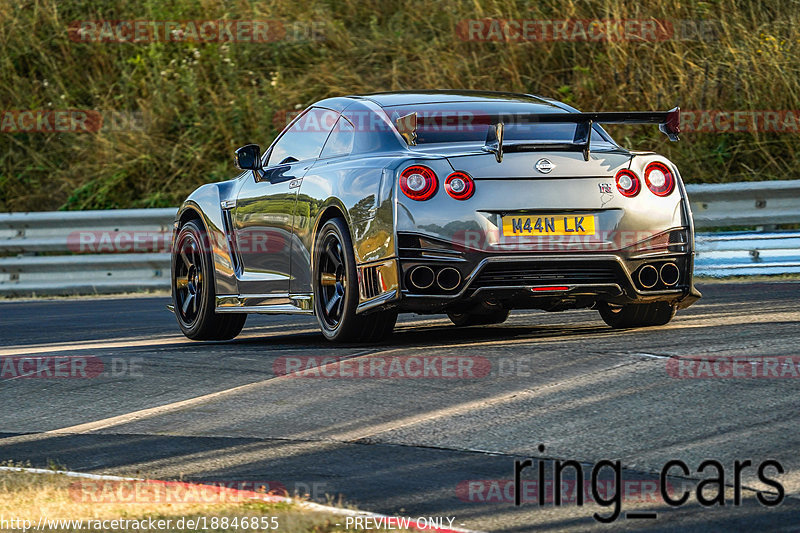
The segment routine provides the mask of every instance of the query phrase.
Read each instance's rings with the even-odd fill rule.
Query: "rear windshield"
[[[490,103],[480,102],[473,104],[460,102],[455,103],[420,104],[412,106],[403,106],[384,108],[393,122],[397,118],[413,112],[417,112],[417,144],[449,143],[460,142],[482,143],[486,140],[487,132],[491,122],[490,116],[500,115],[504,126],[504,142],[515,141],[540,142],[572,142],[577,124],[521,124],[514,120],[515,113],[568,113],[554,106],[523,103]],[[601,144],[610,144],[614,142],[602,128],[595,126],[592,133],[592,145]]]

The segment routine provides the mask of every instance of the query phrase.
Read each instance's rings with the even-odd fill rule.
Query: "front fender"
[[[181,206],[176,216],[175,226],[177,231],[180,225],[194,218],[200,220],[206,231],[207,237],[207,245],[213,257],[215,291],[217,295],[232,294],[238,294],[238,285],[235,274],[230,246],[228,239],[228,230],[227,223],[223,216],[221,202],[235,197],[235,187],[236,181],[228,181],[203,185],[190,194]],[[174,238],[178,236],[176,230]]]

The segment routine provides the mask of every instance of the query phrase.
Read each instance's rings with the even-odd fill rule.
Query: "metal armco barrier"
[[[696,242],[695,274],[715,277],[780,274],[800,274],[800,232],[776,232],[774,233],[739,233],[697,234]]]
[[[14,296],[117,293],[170,288],[170,258],[169,249],[176,208],[144,209],[0,214],[0,296]]]
[[[800,180],[717,184],[700,184],[686,186],[692,206],[695,227],[698,232],[715,228],[729,228],[755,226],[762,231],[723,233],[697,233],[696,242],[695,275],[716,277],[783,274],[800,274],[800,231],[772,231],[777,224],[800,224]]]
[[[694,221],[697,230],[740,226],[765,226],[800,223],[800,180],[778,181],[688,185],[687,190],[692,206]]]
[[[170,289],[170,245],[175,208],[67,212],[0,213],[0,296],[118,293],[143,290]],[[780,274],[800,274],[800,231],[770,231],[776,224],[800,224],[800,181],[783,181],[687,185],[697,230],[754,226],[766,231],[726,233],[697,233],[696,275],[718,276]]]

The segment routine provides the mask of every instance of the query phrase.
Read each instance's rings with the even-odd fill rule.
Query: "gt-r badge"
[[[613,189],[611,183],[598,183],[599,188],[601,203],[601,208],[603,207],[613,199]]]
[[[536,162],[535,167],[539,172],[547,174],[551,172],[555,166],[551,161],[545,158],[542,158]]]

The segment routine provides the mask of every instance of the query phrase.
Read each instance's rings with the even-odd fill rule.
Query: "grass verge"
[[[114,481],[103,481],[72,477],[61,474],[35,474],[24,472],[0,471],[0,531],[22,531],[27,525],[28,531],[43,524],[37,531],[118,531],[143,530],[169,532],[200,531],[232,532],[253,531],[279,531],[283,533],[315,532],[319,533],[356,531],[346,527],[346,517],[319,510],[305,508],[303,502],[291,503],[256,501],[254,493],[238,495],[231,491],[178,483]],[[128,520],[114,524],[113,520]]]

